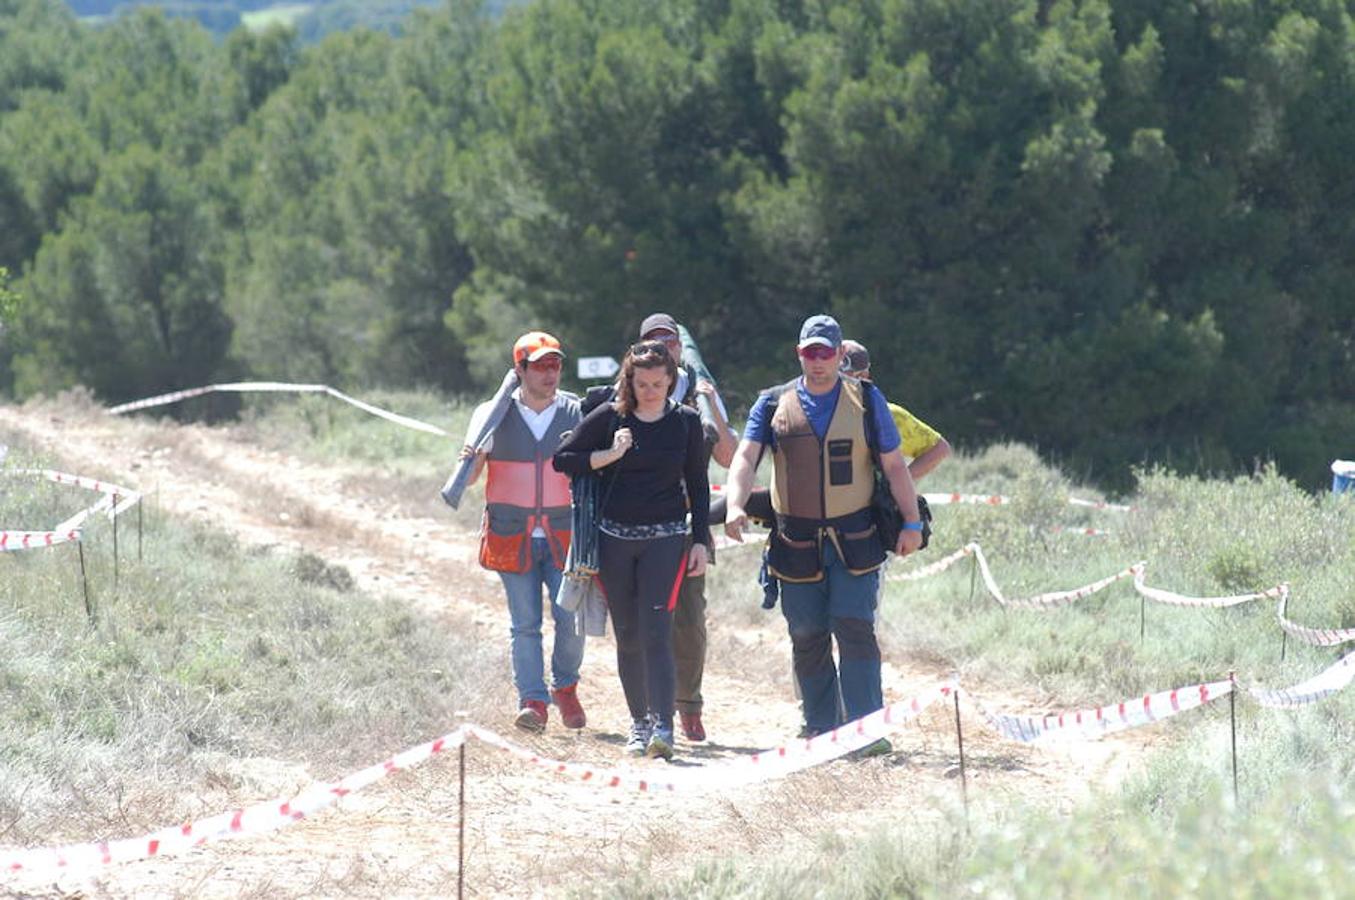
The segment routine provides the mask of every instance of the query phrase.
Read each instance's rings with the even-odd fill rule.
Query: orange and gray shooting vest
[[[778,403],[770,424],[775,437],[774,470],[771,499],[777,525],[770,537],[768,560],[770,570],[780,580],[794,583],[817,582],[823,578],[822,543],[825,537],[833,543],[845,567],[854,574],[866,574],[879,568],[887,554],[877,532],[871,510],[875,467],[867,438],[865,395],[861,382],[843,377],[835,412],[822,439],[815,433],[801,405],[794,381],[771,390]]]
[[[487,461],[486,503],[479,558],[482,567],[496,571],[522,573],[531,566],[530,540],[537,526],[544,530],[556,568],[563,568],[571,537],[570,490],[568,477],[554,470],[551,460],[564,432],[576,427],[580,419],[578,399],[561,397],[558,401],[554,418],[541,440],[537,441],[514,402],[494,433],[493,446]]]

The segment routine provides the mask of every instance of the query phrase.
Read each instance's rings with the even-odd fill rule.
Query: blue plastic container
[[[1345,460],[1336,460],[1330,465],[1333,474],[1332,493],[1337,494],[1355,492],[1355,461]]]

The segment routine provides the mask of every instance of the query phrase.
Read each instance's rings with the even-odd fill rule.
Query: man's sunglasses
[[[837,354],[837,349],[832,347],[820,344],[812,344],[798,350],[799,355],[804,359],[816,361],[825,361],[834,358]]]
[[[528,362],[527,367],[533,371],[540,372],[560,371],[562,367],[562,362],[560,358],[552,355],[534,361]]]

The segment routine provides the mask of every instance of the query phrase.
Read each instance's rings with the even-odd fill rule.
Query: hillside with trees
[[[1355,184],[1344,155],[1355,136],[1355,34],[1350,0],[1231,3],[1106,0],[878,0],[828,5],[790,0],[543,0],[502,14],[468,0],[413,11],[396,34],[356,28],[306,45],[295,30],[235,31],[218,41],[196,22],[141,9],[94,29],[56,0],[0,0],[0,260],[20,301],[0,337],[0,387],[15,398],[85,383],[106,401],[246,375],[352,387],[419,385],[464,392],[497,382],[510,337],[530,326],[556,330],[574,355],[616,354],[646,311],[667,309],[689,325],[737,401],[792,374],[795,330],[806,313],[829,310],[870,347],[880,385],[963,444],[1024,440],[1104,485],[1126,484],[1128,466],[1158,460],[1186,470],[1232,471],[1266,458],[1315,487],[1333,456],[1349,455],[1355,401],[1350,252]]]

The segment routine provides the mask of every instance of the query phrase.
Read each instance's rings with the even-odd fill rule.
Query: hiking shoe
[[[552,698],[559,711],[564,727],[572,729],[583,729],[587,723],[586,715],[577,697],[577,683],[566,687],[552,691]]]
[[[883,756],[893,752],[892,744],[886,738],[881,738],[870,744],[857,750],[852,754],[852,758],[857,759],[864,759]]]
[[[629,737],[624,748],[626,753],[637,756],[644,755],[649,745],[653,730],[653,726],[649,718],[633,719]]]
[[[672,727],[655,726],[645,749],[645,756],[652,759],[659,758],[671,761],[674,751],[674,736]]]
[[[706,733],[703,726],[700,712],[679,712],[681,729],[686,739],[693,742],[701,742],[706,740]]]
[[[532,733],[540,733],[544,731],[547,725],[548,713],[546,704],[542,701],[534,700],[523,700],[519,712],[515,719],[514,724],[519,728]]]

